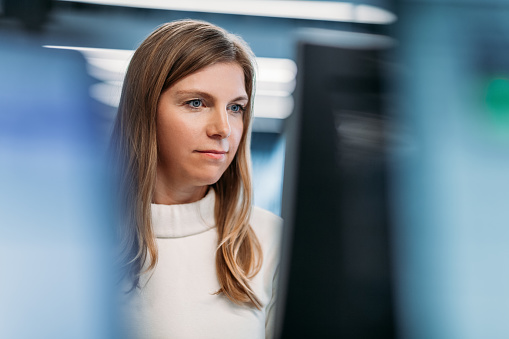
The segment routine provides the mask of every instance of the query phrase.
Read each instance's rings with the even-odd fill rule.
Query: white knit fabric
[[[251,280],[251,287],[264,306],[262,310],[234,304],[222,295],[213,295],[219,288],[215,267],[215,253],[218,239],[214,218],[215,193],[211,188],[208,194],[201,200],[195,203],[179,205],[164,205],[152,204],[152,220],[159,252],[159,258],[156,268],[152,274],[143,276],[140,281],[141,287],[130,294],[126,307],[129,311],[127,322],[128,331],[134,338],[211,339],[251,339],[271,338],[272,334],[274,312],[274,295],[276,273],[279,261],[280,236],[282,231],[282,220],[270,212],[254,207],[250,223],[259,239],[263,252],[263,263],[261,271]]]

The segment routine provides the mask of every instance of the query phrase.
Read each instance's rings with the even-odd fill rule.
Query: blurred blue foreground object
[[[86,94],[91,81],[86,74],[84,61],[78,52],[48,50],[35,43],[36,38],[20,33],[12,32],[8,35],[0,31],[0,297],[0,338],[84,338],[116,338],[118,321],[114,307],[113,278],[114,269],[111,254],[113,235],[110,225],[111,204],[105,189],[106,173],[102,168],[95,122],[93,103]]]

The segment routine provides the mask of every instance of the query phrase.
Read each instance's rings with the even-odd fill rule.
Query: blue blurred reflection
[[[0,33],[0,266],[2,273],[0,283],[0,338],[116,338],[116,320],[113,304],[113,263],[110,255],[113,237],[110,228],[110,200],[106,191],[106,173],[102,170],[94,104],[89,100],[87,92],[91,81],[86,74],[84,60],[78,52],[46,50],[39,46],[36,36],[11,31]]]
[[[507,80],[509,76],[509,64],[507,56],[509,49],[509,8],[506,3],[496,6],[475,0],[464,6],[451,3],[407,3],[402,8],[400,34],[401,45],[400,58],[404,63],[407,72],[400,78],[400,120],[408,128],[405,148],[394,154],[393,180],[395,184],[395,196],[394,207],[397,220],[397,247],[395,253],[398,275],[399,313],[403,338],[428,339],[509,338],[509,288],[509,272],[507,261],[509,254],[509,122]]]

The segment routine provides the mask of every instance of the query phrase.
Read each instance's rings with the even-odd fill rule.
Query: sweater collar
[[[155,236],[159,238],[177,238],[190,236],[204,232],[216,226],[214,213],[215,201],[215,193],[213,189],[209,189],[209,191],[205,197],[198,201],[187,204],[168,205],[156,204],[151,204],[152,225]]]

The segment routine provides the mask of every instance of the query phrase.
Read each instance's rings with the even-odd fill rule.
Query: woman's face
[[[218,63],[202,69],[180,80],[163,92],[159,100],[157,112],[157,133],[158,155],[156,191],[167,188],[173,191],[188,192],[196,188],[200,188],[217,182],[232,161],[237,151],[243,132],[243,112],[248,102],[248,97],[245,89],[243,69],[236,63]]]

